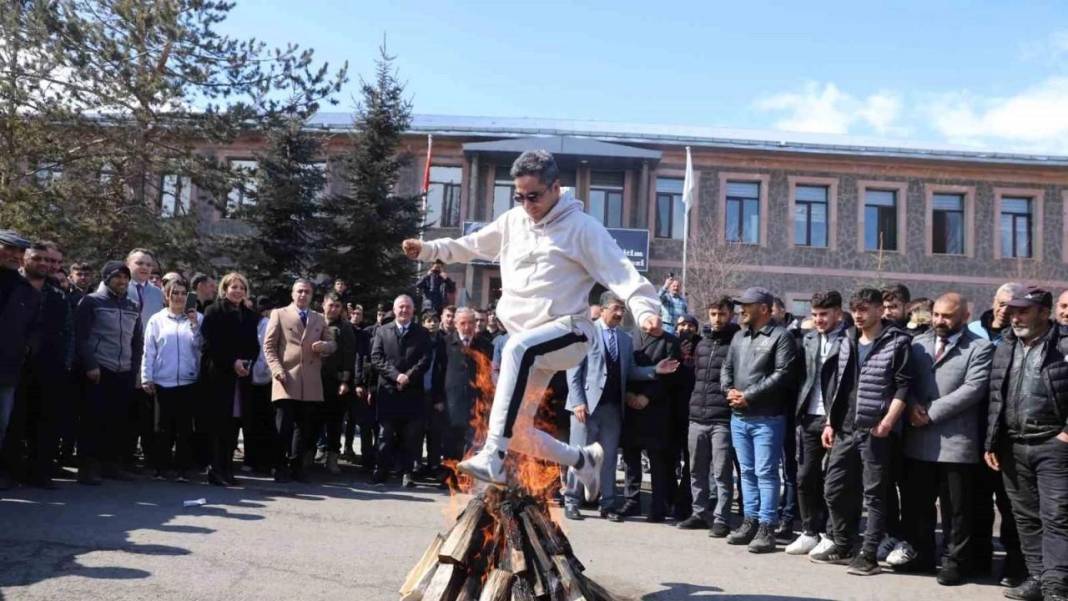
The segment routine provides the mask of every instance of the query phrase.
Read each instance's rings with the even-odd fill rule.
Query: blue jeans
[[[731,419],[732,442],[740,466],[744,516],[748,519],[756,519],[762,524],[777,525],[781,482],[779,473],[785,429],[785,416],[761,417],[747,417],[735,415]]]

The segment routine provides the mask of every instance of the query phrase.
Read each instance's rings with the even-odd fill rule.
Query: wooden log
[[[552,558],[568,601],[590,601],[580,577],[580,573],[576,573],[565,555],[556,555]]]
[[[457,523],[446,538],[439,551],[439,559],[442,563],[459,564],[467,564],[480,541],[480,526],[485,516],[485,503],[479,498],[473,498],[458,519]]]
[[[455,600],[457,601],[479,601],[481,582],[479,574],[471,573],[464,582],[463,586]]]
[[[522,519],[528,542],[533,552],[535,561],[537,565],[534,570],[543,582],[543,590],[540,595],[537,586],[535,586],[535,595],[541,597],[542,595],[559,596],[562,589],[559,578],[554,572],[554,564],[545,549],[538,535],[538,530],[534,525],[529,515],[524,512]]]
[[[510,570],[513,574],[524,574],[528,569],[520,527],[514,507],[510,503],[502,505],[501,520],[507,545],[505,552],[508,556],[507,563]]]
[[[593,601],[615,601],[615,597],[600,585],[584,575],[581,575],[580,578],[583,582],[584,588],[589,594]]]
[[[541,534],[541,539],[548,555],[561,555],[571,553],[570,545],[566,538],[558,528],[545,513],[535,506],[531,505],[526,507],[523,511],[524,515],[528,516]]]
[[[457,564],[450,564],[440,563],[422,597],[422,601],[453,601],[459,593],[461,588],[466,580],[463,567]]]
[[[510,572],[500,569],[494,569],[489,575],[485,583],[478,601],[507,601],[512,591],[512,580],[513,576]]]
[[[419,582],[426,573],[433,570],[438,560],[438,553],[445,538],[440,534],[436,534],[430,545],[425,551],[420,559],[409,572],[399,592],[402,597],[415,590]]]
[[[430,568],[420,579],[417,585],[411,591],[401,596],[401,601],[421,601],[425,592],[429,586],[438,569],[442,564],[435,561]]]
[[[512,589],[511,601],[537,601],[529,583],[524,578],[515,578],[513,582]]]

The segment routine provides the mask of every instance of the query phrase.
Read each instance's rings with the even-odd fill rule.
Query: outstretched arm
[[[405,240],[402,244],[403,251],[410,259],[424,261],[442,260],[446,263],[468,263],[476,259],[491,261],[497,259],[501,251],[502,239],[501,222],[506,217],[502,217],[486,225],[482,229],[457,239],[444,238],[430,241],[411,239]]]

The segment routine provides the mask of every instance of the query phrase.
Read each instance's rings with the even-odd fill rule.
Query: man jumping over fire
[[[597,340],[597,330],[588,317],[588,296],[597,281],[624,300],[642,330],[658,336],[662,330],[659,301],[655,287],[638,273],[602,224],[583,211],[583,207],[570,193],[562,194],[557,163],[549,151],[525,151],[511,167],[517,205],[478,231],[458,239],[404,240],[403,251],[410,259],[424,261],[469,262],[475,259],[499,260],[502,280],[502,295],[497,305],[497,317],[511,334],[503,350],[500,373],[490,414],[486,444],[475,455],[457,465],[460,471],[482,481],[505,485],[506,475],[503,462],[508,449],[571,467],[585,488],[587,500],[596,498],[600,489],[600,468],[604,450],[596,443],[582,447],[567,445],[535,427],[534,417],[553,373],[580,365],[591,344],[604,344]],[[677,362],[658,368],[664,374],[675,370]]]

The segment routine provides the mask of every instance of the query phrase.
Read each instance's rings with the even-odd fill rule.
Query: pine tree
[[[402,170],[410,164],[411,157],[401,152],[401,137],[411,124],[411,102],[404,96],[404,85],[399,82],[393,64],[394,59],[382,46],[376,65],[376,76],[373,82],[361,81],[362,100],[356,111],[351,152],[339,162],[347,189],[344,193],[329,196],[324,204],[324,212],[328,220],[318,262],[318,269],[328,276],[345,278],[357,293],[361,302],[371,304],[411,288],[414,265],[401,254],[400,245],[403,239],[418,236],[421,220],[421,195],[402,195],[397,193],[397,184]]]
[[[277,301],[286,301],[290,284],[298,277],[309,277],[315,261],[314,247],[318,244],[321,230],[320,200],[325,184],[325,175],[316,162],[322,151],[322,143],[318,137],[303,130],[303,120],[294,118],[280,123],[268,133],[269,147],[260,155],[250,194],[251,203],[236,215],[251,228],[251,234],[231,240],[226,246],[231,250],[230,255],[248,278],[255,294],[265,294]]]

